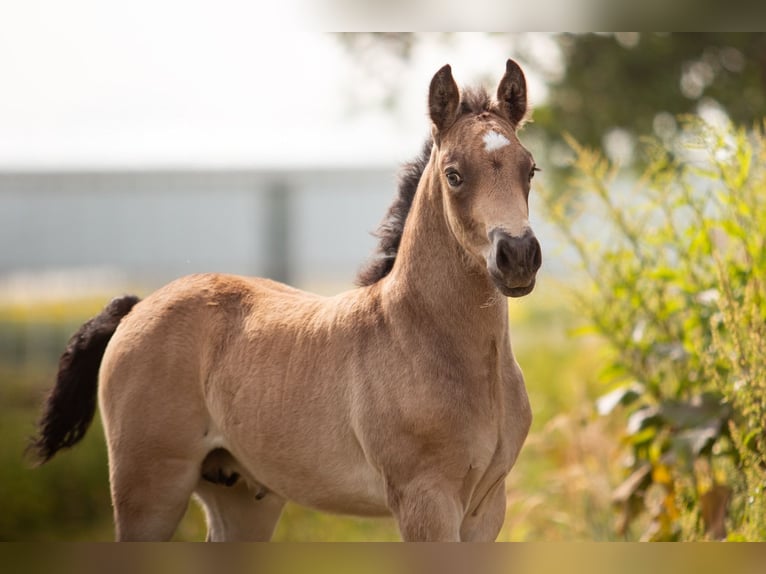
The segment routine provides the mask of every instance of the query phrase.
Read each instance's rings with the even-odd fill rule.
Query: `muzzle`
[[[488,235],[491,245],[490,253],[487,259],[487,266],[489,274],[497,287],[505,296],[514,297],[519,297],[529,294],[535,286],[536,274],[542,264],[542,258],[540,245],[531,229],[527,228],[522,236],[513,236],[498,228],[494,228]]]

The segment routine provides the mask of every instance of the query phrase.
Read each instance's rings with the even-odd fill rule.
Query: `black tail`
[[[60,360],[56,383],[46,400],[43,414],[39,422],[38,436],[33,438],[29,447],[41,465],[51,459],[60,449],[73,446],[82,439],[92,421],[96,409],[99,366],[108,343],[123,317],[127,315],[140,298],[133,296],[122,296],[112,300],[100,314],[86,322],[71,338]]]

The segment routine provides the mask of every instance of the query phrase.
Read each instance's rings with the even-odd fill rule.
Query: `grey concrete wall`
[[[158,284],[187,273],[214,271],[256,275],[282,275],[295,284],[330,282],[351,284],[355,271],[376,244],[370,233],[376,227],[395,191],[395,166],[388,170],[328,170],[283,172],[213,171],[196,172],[34,173],[0,174],[0,275],[56,269],[114,268],[143,283]]]

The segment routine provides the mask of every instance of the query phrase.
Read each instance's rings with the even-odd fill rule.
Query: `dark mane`
[[[429,161],[433,143],[430,136],[426,141],[419,156],[413,161],[403,165],[398,177],[398,193],[374,235],[379,238],[379,243],[374,253],[357,274],[355,283],[359,286],[372,285],[388,275],[393,267],[400,243],[405,223],[413,201],[420,179]],[[460,115],[476,115],[493,111],[494,101],[484,88],[467,88],[461,94]]]
[[[433,142],[429,136],[425,143],[419,156],[414,160],[403,165],[398,178],[398,192],[374,235],[379,238],[379,243],[374,253],[357,274],[355,283],[359,286],[367,286],[376,283],[388,274],[393,267],[400,243],[406,219],[411,208],[420,179],[430,159]]]

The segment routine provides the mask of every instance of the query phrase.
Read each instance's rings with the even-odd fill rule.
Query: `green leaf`
[[[658,409],[658,415],[669,424],[678,429],[689,429],[706,427],[715,421],[719,422],[729,417],[730,407],[722,401],[722,397],[716,393],[707,393],[694,398],[690,401],[684,401],[668,399],[661,402]]]
[[[645,446],[655,440],[657,433],[657,426],[649,426],[641,431],[627,437],[626,442],[632,446],[634,450],[638,450],[640,448]],[[643,455],[638,458],[646,458]]]
[[[695,457],[699,456],[702,452],[710,449],[715,441],[720,437],[721,431],[721,425],[720,421],[713,421],[707,427],[687,430],[679,433],[671,439],[671,443],[674,449],[683,454],[690,454]]]
[[[657,281],[672,281],[676,280],[679,276],[679,270],[667,267],[660,267],[651,271],[647,276]]]
[[[600,397],[596,402],[597,412],[602,416],[609,414],[619,405],[625,406],[632,403],[642,395],[646,388],[638,382],[633,383],[620,387]]]

